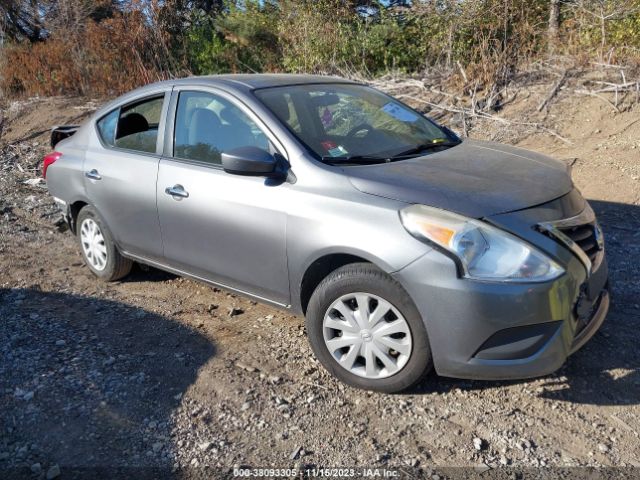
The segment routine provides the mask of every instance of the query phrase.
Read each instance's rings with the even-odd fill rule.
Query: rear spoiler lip
[[[81,127],[78,125],[61,125],[59,126],[55,126],[51,129],[50,142],[51,148],[55,148],[56,144],[62,140],[71,136],[76,133],[76,131]]]

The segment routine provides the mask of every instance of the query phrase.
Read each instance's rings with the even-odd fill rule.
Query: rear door
[[[221,153],[230,149],[243,146],[254,146],[276,152],[275,139],[255,115],[229,95],[214,89],[194,90],[176,88],[173,94],[170,123],[175,123],[174,135],[166,156],[160,162],[157,187],[158,209],[163,239],[165,262],[177,269],[216,283],[236,289],[281,304],[289,304],[289,288],[286,255],[286,195],[289,184],[258,177],[245,177],[226,173],[221,166]]]
[[[162,242],[156,204],[156,183],[166,115],[171,93],[165,88],[117,108],[104,116],[96,123],[101,144],[88,150],[84,164],[86,189],[88,197],[106,222],[120,248],[129,253],[152,259],[162,259]]]

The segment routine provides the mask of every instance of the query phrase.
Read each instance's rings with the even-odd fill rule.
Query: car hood
[[[467,139],[457,146],[442,151],[411,159],[376,165],[345,167],[344,172],[354,187],[361,192],[405,202],[422,204],[444,209],[475,218],[480,218],[522,209],[544,203],[569,193],[572,189],[572,181],[564,163],[530,151],[491,142],[485,142]]]

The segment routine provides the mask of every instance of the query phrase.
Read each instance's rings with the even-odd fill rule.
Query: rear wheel
[[[84,260],[89,269],[99,278],[105,281],[115,281],[125,276],[131,271],[132,261],[122,256],[117,249],[110,232],[93,207],[85,206],[78,214],[77,223],[77,236]]]
[[[317,288],[310,299],[306,319],[309,338],[315,354],[328,371],[346,383],[361,388],[386,392],[396,392],[406,389],[418,382],[432,368],[431,353],[426,330],[419,312],[406,292],[397,281],[371,264],[357,263],[344,266],[331,273]]]

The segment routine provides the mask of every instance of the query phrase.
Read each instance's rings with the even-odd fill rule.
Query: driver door
[[[265,149],[274,149],[273,144],[256,117],[226,93],[209,90],[184,90],[176,90],[172,102],[174,106],[173,144],[170,152],[160,160],[157,187],[157,203],[163,242],[165,262],[171,267],[203,279],[282,305],[289,305],[289,288],[286,255],[286,183],[275,183],[264,178],[232,175],[221,169],[221,152],[244,146],[253,146]]]

